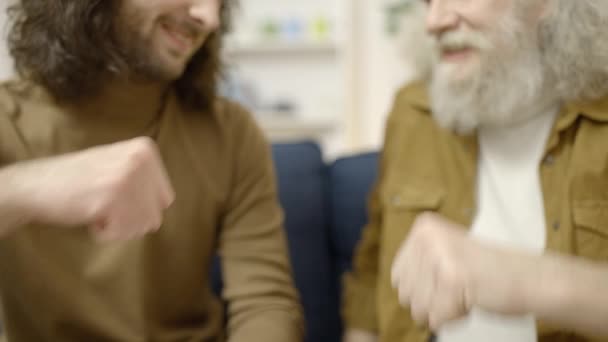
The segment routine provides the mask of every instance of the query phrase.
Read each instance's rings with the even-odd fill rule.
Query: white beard
[[[500,25],[493,37],[485,38],[489,42],[502,41],[501,49],[486,47],[479,49],[478,61],[470,61],[465,65],[452,63],[438,62],[434,69],[430,89],[434,119],[442,126],[459,134],[468,134],[480,127],[506,126],[524,121],[537,113],[536,106],[547,106],[547,79],[540,50],[531,33],[522,30],[522,24],[512,22]]]

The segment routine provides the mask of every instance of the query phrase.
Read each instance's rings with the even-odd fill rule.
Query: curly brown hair
[[[100,90],[103,80],[114,75],[122,75],[130,70],[130,65],[114,33],[115,17],[119,8],[119,0],[21,0],[9,8],[8,12],[11,24],[8,40],[10,53],[14,59],[17,72],[22,77],[30,79],[46,88],[59,101],[75,101],[94,95]],[[210,110],[217,95],[217,85],[221,71],[221,39],[229,25],[229,0],[223,0],[221,14],[222,27],[218,31],[210,35],[204,45],[195,54],[179,79],[175,81],[176,91],[182,105],[190,109],[200,111]]]

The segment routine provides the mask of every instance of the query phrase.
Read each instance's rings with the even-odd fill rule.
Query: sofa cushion
[[[318,146],[310,141],[302,143],[275,144],[272,149],[277,175],[280,202],[285,212],[285,225],[296,286],[300,292],[307,324],[307,342],[334,342],[340,340],[339,294],[335,276],[334,265],[331,258],[328,223],[329,219],[327,195],[327,170]]]
[[[350,269],[354,249],[360,238],[362,229],[367,222],[367,199],[377,175],[378,153],[374,152],[337,159],[329,168],[329,181],[331,192],[330,196],[331,218],[331,239],[339,278],[346,271]]]

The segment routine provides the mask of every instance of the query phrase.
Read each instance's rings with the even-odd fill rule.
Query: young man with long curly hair
[[[9,341],[260,341],[267,342],[300,341],[302,333],[301,313],[290,270],[268,145],[248,112],[215,94],[220,66],[220,42],[226,27],[230,0],[74,0],[51,1],[21,0],[9,9],[12,26],[8,43],[20,78],[0,85],[0,276],[4,337]],[[210,265],[215,254],[221,255],[224,280],[223,294],[227,312],[208,286]]]

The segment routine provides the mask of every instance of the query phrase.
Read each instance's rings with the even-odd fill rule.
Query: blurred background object
[[[6,10],[11,2],[15,0],[0,0],[0,37],[2,40],[2,44],[0,44],[0,79],[3,80],[10,78],[13,74],[13,64],[8,52],[6,45],[6,41],[8,26]]]
[[[396,90],[402,85],[423,73],[415,66],[428,59],[426,49],[421,48],[419,35],[425,36],[423,14],[424,5],[421,1],[403,0],[240,0],[240,9],[236,12],[234,29],[226,44],[226,53],[229,69],[227,81],[232,92],[226,94],[242,103],[252,110],[272,141],[314,139],[320,143],[327,159],[333,159],[341,155],[378,149],[383,139],[384,122]]]

